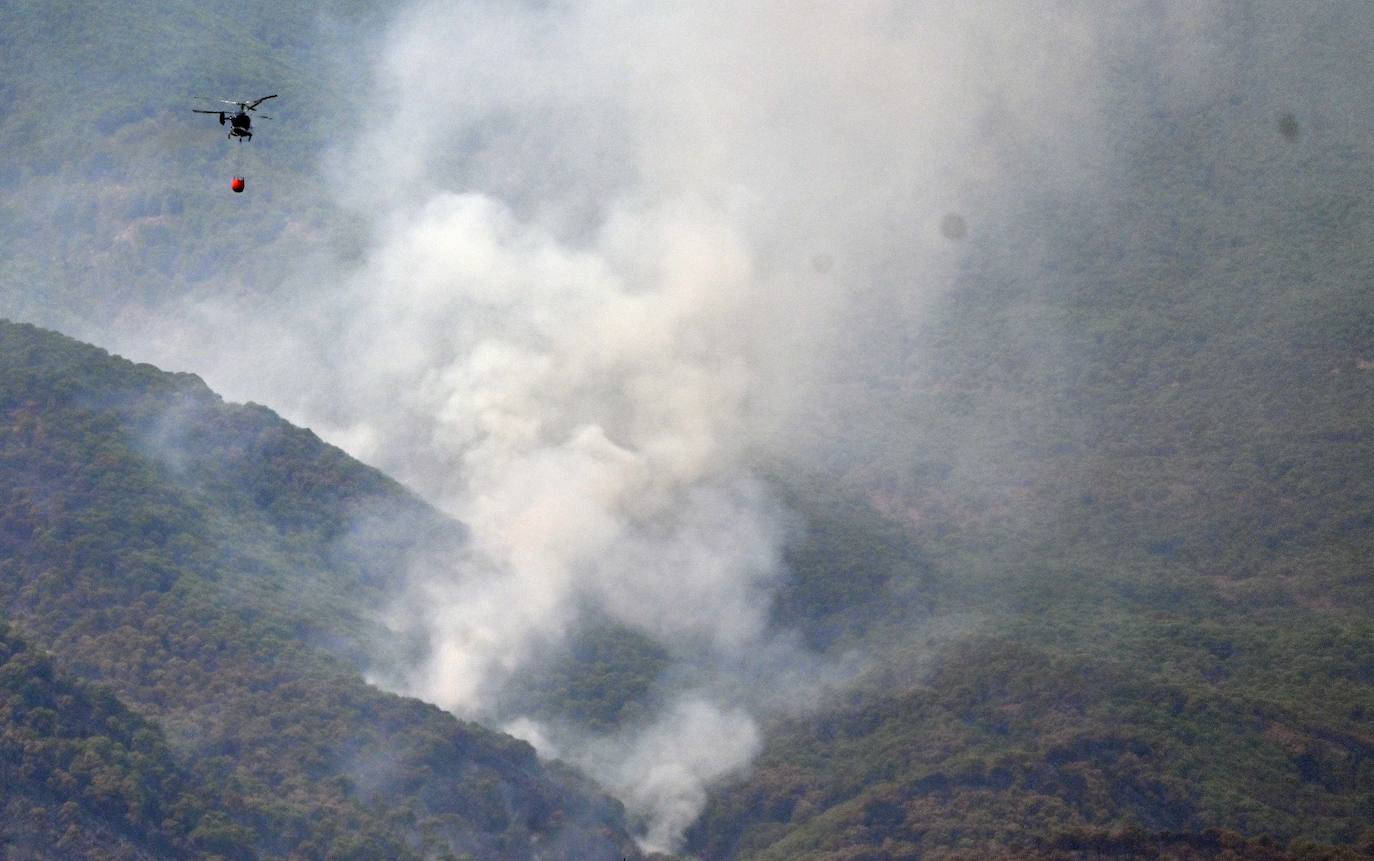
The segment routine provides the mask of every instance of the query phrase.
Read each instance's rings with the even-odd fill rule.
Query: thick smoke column
[[[669,703],[656,723],[608,739],[572,739],[518,719],[510,725],[592,771],[642,819],[648,844],[671,848],[701,808],[706,784],[746,765],[760,744],[754,717],[777,697],[759,680],[784,677],[793,689],[816,683],[800,654],[766,624],[788,521],[754,465],[798,455],[812,409],[830,383],[854,371],[834,364],[856,349],[880,361],[889,347],[865,330],[867,315],[912,322],[1020,184],[1071,186],[1096,163],[1097,51],[1107,34],[1088,4],[702,2],[664,5],[589,3],[421,2],[400,14],[387,38],[371,93],[373,125],[328,158],[330,173],[366,180],[344,204],[366,223],[370,240],[356,262],[313,261],[280,292],[294,299],[266,315],[225,301],[200,306],[209,328],[259,332],[251,349],[224,347],[235,367],[210,378],[228,394],[268,400],[418,489],[471,527],[468,556],[419,569],[395,623],[429,639],[431,659],[389,683],[466,715],[492,718],[490,702],[538,650],[564,641],[588,606],[721,674],[750,684],[696,682]]]
[[[424,625],[433,649],[428,663],[393,683],[462,714],[480,717],[537,646],[558,642],[577,622],[577,608],[586,604],[679,650],[721,658],[769,648],[766,618],[771,583],[779,576],[780,522],[774,503],[744,462],[744,418],[751,381],[741,322],[752,271],[737,236],[687,212],[644,213],[614,227],[622,251],[575,249],[485,195],[440,193],[395,226],[359,277],[373,305],[363,318],[410,313],[377,332],[407,333],[421,344],[373,343],[359,353],[360,373],[375,373],[388,361],[401,418],[429,421],[426,455],[443,459],[441,472],[423,484],[471,529],[470,554],[416,573],[415,592],[396,616],[403,626]],[[704,803],[704,783],[746,763],[758,744],[749,716],[698,691],[648,730],[564,751],[612,787],[643,817],[650,845],[669,846]],[[434,318],[448,324],[423,343]]]
[[[787,663],[765,622],[778,577],[784,519],[750,465],[752,455],[784,450],[826,367],[856,292],[908,315],[945,282],[956,258],[939,226],[951,209],[990,204],[1008,159],[1049,171],[1024,152],[1045,124],[1081,122],[1092,99],[1062,100],[1063,89],[1081,91],[1090,31],[1058,6],[1052,38],[992,9],[884,3],[643,6],[590,2],[574,7],[423,4],[404,14],[393,32],[378,86],[378,101],[395,106],[389,121],[338,160],[343,169],[370,176],[385,199],[373,249],[353,284],[348,380],[366,403],[347,432],[380,443],[372,458],[421,488],[472,527],[472,555],[447,569],[423,571],[399,621],[426,626],[433,658],[398,684],[457,712],[479,716],[535,649],[566,637],[586,604],[696,660],[736,667],[747,654]],[[611,786],[644,822],[647,845],[670,848],[702,808],[707,783],[745,765],[759,745],[749,703],[707,689],[683,692],[654,725],[600,740],[554,738],[551,746]],[[546,729],[519,723],[537,741]]]

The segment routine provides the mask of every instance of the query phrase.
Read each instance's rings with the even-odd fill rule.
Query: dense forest
[[[6,629],[0,632],[0,713],[1,789],[4,813],[0,842],[8,857],[148,858],[195,852],[212,853],[228,858],[253,857],[246,833],[221,812],[224,800],[197,783],[179,766],[156,725],[130,712],[109,691],[74,680],[54,669],[51,659]]]

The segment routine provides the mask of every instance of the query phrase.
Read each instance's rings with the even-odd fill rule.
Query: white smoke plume
[[[372,458],[422,488],[471,527],[473,555],[448,570],[424,572],[416,586],[434,653],[402,685],[457,712],[474,715],[524,666],[531,649],[567,636],[583,602],[673,648],[716,655],[722,665],[750,652],[769,653],[768,600],[780,573],[782,517],[750,466],[753,450],[781,445],[819,378],[851,293],[885,288],[907,313],[946,282],[956,257],[935,228],[946,213],[967,204],[1035,139],[1015,137],[1044,123],[1077,123],[1084,106],[1057,97],[1065,87],[1081,92],[1088,30],[1057,5],[1055,35],[1018,25],[1006,10],[888,3],[645,6],[621,3],[530,5],[428,3],[410,9],[394,30],[377,92],[396,107],[390,119],[338,162],[384,201],[375,246],[353,284],[348,378],[375,386],[353,435],[382,441]],[[704,691],[670,705],[654,724],[562,751],[616,791],[642,823],[646,846],[671,850],[703,807],[708,784],[746,765],[759,744],[749,707]],[[387,447],[423,427],[415,448]]]
[[[525,669],[533,652],[568,638],[586,605],[721,673],[760,680],[784,663],[807,664],[768,623],[788,522],[755,465],[795,451],[823,386],[847,373],[832,362],[864,336],[857,307],[915,321],[923,302],[949,284],[964,249],[1020,185],[1072,185],[1098,165],[1099,60],[1112,32],[1089,3],[841,2],[533,2],[414,3],[395,19],[370,88],[371,122],[325,160],[348,209],[367,226],[367,247],[353,261],[313,260],[272,295],[201,302],[179,339],[144,348],[198,368],[227,395],[265,400],[410,484],[471,527],[468,557],[415,572],[414,590],[392,616],[396,625],[425,632],[432,658],[391,684],[468,716],[495,717],[594,773],[642,820],[645,845],[672,849],[704,805],[708,784],[745,767],[760,746],[757,718],[777,698],[726,683],[683,692],[651,724],[592,741],[487,711],[494,694]],[[791,686],[818,684],[825,672],[781,672]],[[250,345],[214,338],[225,330],[254,333]]]

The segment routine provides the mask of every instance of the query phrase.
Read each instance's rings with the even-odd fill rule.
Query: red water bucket
[[[245,179],[242,177],[234,177],[231,181],[230,186],[233,192],[240,193],[244,191],[245,185]]]

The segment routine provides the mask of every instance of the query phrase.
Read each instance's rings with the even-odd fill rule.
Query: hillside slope
[[[192,376],[166,374],[31,326],[0,323],[0,544],[0,609],[64,671],[108,686],[136,712],[160,726],[181,767],[225,791],[232,811],[262,857],[436,857],[446,851],[492,858],[551,857],[620,857],[628,852],[617,806],[571,776],[541,767],[529,745],[454,719],[437,708],[378,691],[362,682],[365,656],[378,640],[368,609],[383,605],[389,581],[402,575],[413,547],[461,539],[461,531],[382,476],[259,407],[225,405]]]
[[[155,725],[133,714],[107,691],[81,683],[55,670],[50,659],[9,630],[0,626],[0,812],[0,846],[8,857],[35,859],[145,859],[211,852],[229,858],[253,857],[248,830],[237,827],[224,812],[225,799],[193,779],[177,763]]]

